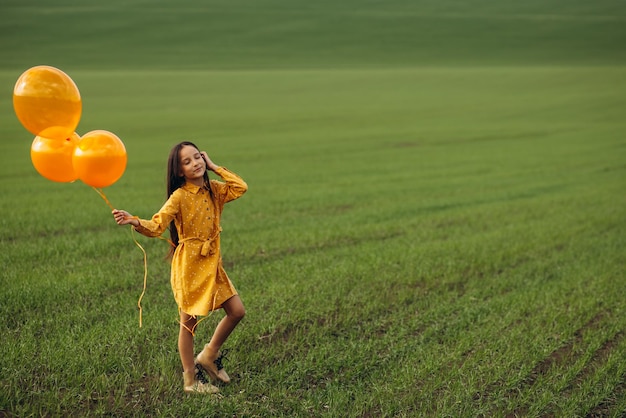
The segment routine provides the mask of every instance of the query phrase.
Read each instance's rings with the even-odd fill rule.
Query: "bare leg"
[[[225,311],[226,315],[218,324],[214,333],[210,341],[198,355],[196,358],[197,362],[208,372],[212,379],[226,383],[230,383],[230,378],[219,361],[219,350],[234,329],[245,315],[245,309],[239,296],[234,296],[222,304]]]
[[[186,373],[195,369],[194,358],[194,338],[190,330],[193,330],[197,322],[196,318],[192,317],[181,311],[180,314],[180,325],[178,343],[178,347],[183,369]]]
[[[222,304],[222,306],[227,315],[219,322],[213,335],[208,345],[212,352],[217,353],[221,347],[237,325],[246,314],[244,306],[239,296],[235,295]]]
[[[198,379],[196,375],[196,370],[194,358],[194,349],[193,345],[194,339],[192,331],[197,323],[197,319],[181,311],[180,316],[180,324],[178,344],[179,352],[183,368],[184,390],[186,393],[207,394],[218,393],[219,389],[207,382]]]

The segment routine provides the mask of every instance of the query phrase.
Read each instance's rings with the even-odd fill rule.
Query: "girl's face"
[[[206,163],[202,155],[199,150],[192,146],[186,145],[181,148],[179,154],[179,159],[181,171],[179,175],[185,177],[187,181],[201,185],[204,183],[204,174],[206,170]]]

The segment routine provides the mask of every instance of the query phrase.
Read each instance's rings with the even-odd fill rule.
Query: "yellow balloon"
[[[127,161],[127,155],[125,147],[121,139],[111,132],[103,130],[96,130],[87,133],[82,136],[75,149],[72,159],[74,169],[79,179],[86,184],[97,188],[101,188],[109,186],[116,182],[123,174],[125,170]]]
[[[57,182],[70,182],[74,181],[78,178],[73,167],[72,156],[81,136],[74,132],[71,136],[63,140],[53,139],[37,136],[34,140],[31,147],[31,160],[38,173],[47,179]]]
[[[38,66],[27,69],[18,79],[13,90],[13,103],[15,112],[19,120],[26,129],[35,135],[51,139],[64,140],[73,134],[80,120],[82,109],[82,103],[79,90],[73,80],[61,70],[48,66]]]

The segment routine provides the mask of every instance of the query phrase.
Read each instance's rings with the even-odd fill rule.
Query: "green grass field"
[[[0,6],[0,211],[0,287],[0,416],[182,416],[475,417],[623,417],[626,411],[626,6],[621,1],[343,1],[195,1],[25,2],[6,0]],[[78,134],[97,129],[114,131],[125,143],[129,160],[123,178],[104,191],[113,205],[149,218],[165,200],[165,164],[170,147],[189,138],[248,182],[249,192],[224,210],[222,244],[225,265],[249,312],[227,343],[227,369],[234,381],[214,397],[185,396],[177,347],[177,309],[171,293],[165,242],[146,238],[115,225],[108,206],[88,185],[53,183],[36,174],[29,157],[32,136],[18,123],[10,100],[15,81],[24,70],[43,63],[66,71],[80,87],[84,107]],[[148,253],[148,286],[143,302],[143,327],[139,328],[137,302],[143,286],[143,259],[134,236]],[[197,336],[198,349],[209,338],[222,313],[217,312],[203,322]]]

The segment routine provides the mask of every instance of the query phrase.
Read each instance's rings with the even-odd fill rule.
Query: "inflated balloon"
[[[71,136],[63,140],[53,139],[37,136],[34,140],[31,147],[31,160],[38,173],[47,179],[57,182],[70,182],[74,181],[78,178],[73,167],[73,162],[72,160],[75,148],[80,140],[80,136],[74,132]]]
[[[101,188],[109,186],[116,182],[123,174],[125,170],[127,161],[127,155],[125,147],[121,139],[111,132],[103,130],[96,130],[84,134],[75,149],[72,159],[74,169],[79,179],[86,184],[96,188]]]
[[[72,135],[78,126],[82,110],[82,103],[79,90],[73,80],[64,72],[56,68],[48,66],[37,66],[26,70],[18,79],[13,90],[13,103],[15,112],[19,120],[26,129],[37,136],[53,139],[64,140]]]

